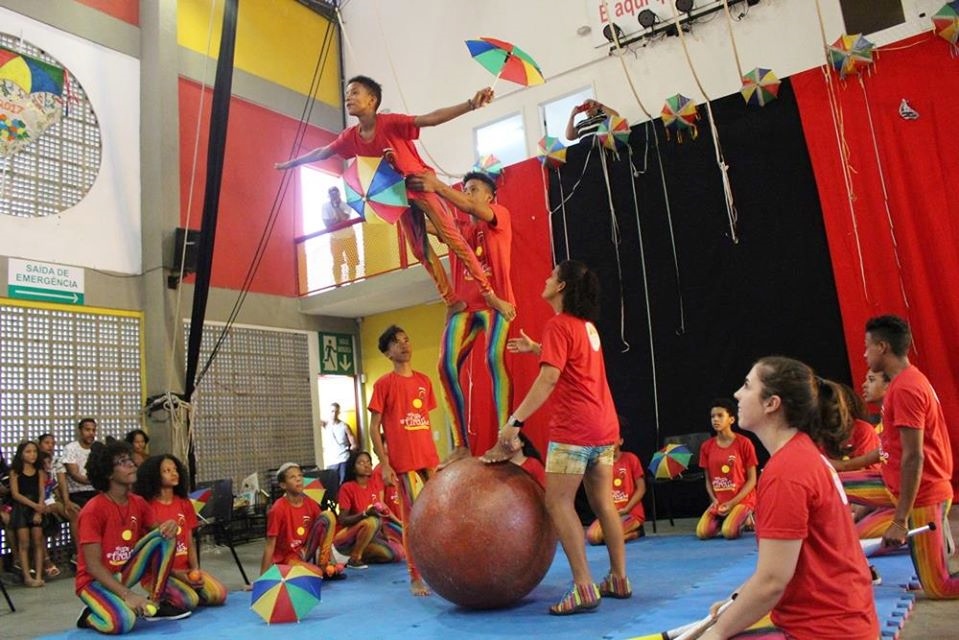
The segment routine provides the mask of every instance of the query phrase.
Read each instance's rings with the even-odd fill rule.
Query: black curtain
[[[738,244],[731,240],[720,175],[703,104],[698,137],[678,143],[674,133],[668,141],[661,120],[633,127],[629,142],[635,178],[625,148],[615,157],[584,139],[569,149],[565,167],[551,174],[550,207],[559,207],[562,181],[568,232],[564,232],[562,211],[554,212],[552,229],[559,259],[564,259],[567,236],[571,258],[583,260],[598,271],[602,285],[602,313],[599,325],[614,399],[631,426],[623,434],[626,449],[639,453],[645,463],[666,436],[711,430],[708,416],[711,398],[733,395],[756,358],[774,353],[806,361],[822,376],[849,383],[849,370],[835,286],[816,187],[794,96],[787,80],[781,87],[779,99],[762,108],[746,106],[739,93],[712,103],[739,213]],[[656,435],[652,367],[636,214],[630,180],[635,180],[648,279],[661,431]],[[656,127],[671,207],[681,284],[677,287],[664,195],[652,129]],[[622,281],[618,275],[606,186],[599,157],[604,152],[619,226]],[[620,336],[620,302],[625,314],[625,346]],[[680,292],[686,309],[684,329],[680,313]],[[762,462],[768,457],[756,443]]]

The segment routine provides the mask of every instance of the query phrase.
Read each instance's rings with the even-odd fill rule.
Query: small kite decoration
[[[828,58],[831,65],[843,80],[851,75],[858,75],[873,63],[873,54],[874,44],[860,34],[848,35],[844,34],[828,48]]]
[[[951,44],[953,55],[959,55],[959,0],[954,0],[945,4],[933,17],[934,29],[937,35]]]
[[[493,155],[489,154],[481,157],[473,166],[472,170],[476,172],[484,173],[494,180],[498,179],[504,170],[504,167],[501,161]]]
[[[679,143],[683,143],[683,134],[687,133],[692,139],[696,139],[698,135],[698,128],[697,123],[699,116],[697,104],[692,100],[680,94],[676,94],[667,100],[661,112],[662,119],[668,138],[670,130],[674,132]]]
[[[542,165],[556,169],[565,164],[566,160],[567,149],[557,137],[545,136],[538,142],[537,157]]]
[[[762,107],[777,98],[781,82],[771,70],[757,67],[742,76],[742,86],[741,93],[746,103]]]

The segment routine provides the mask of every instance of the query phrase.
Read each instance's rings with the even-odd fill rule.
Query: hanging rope
[[[630,346],[625,336],[625,300],[620,250],[621,246],[621,238],[618,220],[613,200],[611,184],[607,164],[606,155],[601,148],[599,154],[602,171],[607,192],[608,202],[611,220],[611,241],[615,252],[618,278],[620,322],[620,337],[623,345],[622,354],[630,351]],[[599,139],[594,137],[593,144],[599,146]]]
[[[570,258],[569,238],[567,222],[567,218],[565,204],[568,198],[564,196],[563,184],[561,175],[558,175],[558,181],[561,201],[558,208],[562,210],[562,217],[566,259]],[[550,212],[551,217],[558,209],[552,209]]]
[[[744,76],[743,70],[739,54],[733,28],[733,22],[728,3],[728,0],[722,0],[730,39],[732,45],[735,62],[740,79]]]

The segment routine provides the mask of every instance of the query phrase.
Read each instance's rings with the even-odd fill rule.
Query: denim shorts
[[[612,466],[614,461],[614,445],[584,446],[550,442],[548,446],[547,460],[545,467],[546,472],[551,473],[571,474],[584,475],[587,469],[595,465]]]

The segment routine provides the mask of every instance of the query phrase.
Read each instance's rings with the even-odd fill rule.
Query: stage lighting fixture
[[[610,43],[621,42],[625,39],[625,35],[622,29],[614,23],[611,23],[604,26],[602,31],[603,35]],[[613,29],[615,29],[615,38],[613,34]]]
[[[651,28],[658,21],[658,17],[656,13],[648,9],[643,9],[638,15],[639,24],[644,28]]]
[[[676,0],[675,5],[677,10],[684,13],[690,13],[693,8],[694,4],[694,0]]]

